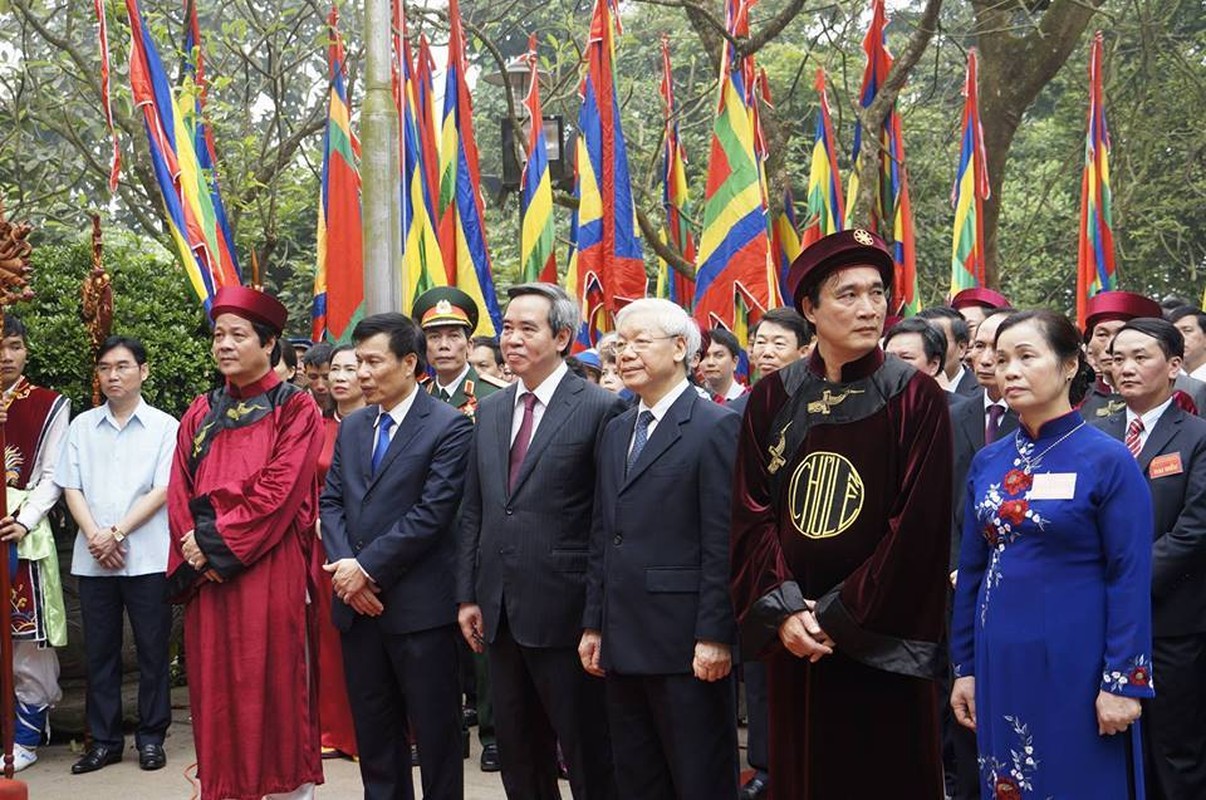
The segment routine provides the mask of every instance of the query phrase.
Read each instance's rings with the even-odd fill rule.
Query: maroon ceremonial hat
[[[1105,291],[1092,296],[1088,301],[1085,328],[1086,335],[1090,334],[1099,323],[1117,320],[1127,321],[1140,317],[1163,318],[1162,309],[1156,301],[1140,294],[1122,291]]]
[[[886,289],[891,289],[894,276],[894,263],[887,245],[880,237],[867,230],[857,228],[835,233],[822,238],[801,252],[791,265],[788,277],[788,286],[796,309],[802,313],[801,300],[806,291],[828,275],[841,268],[856,266],[869,266],[879,270]]]
[[[971,306],[979,306],[990,309],[1008,309],[1012,307],[1011,303],[1003,294],[987,288],[969,288],[958,292],[952,299],[950,303],[951,307],[957,310]]]
[[[209,313],[211,320],[216,320],[220,314],[231,313],[246,319],[269,326],[279,335],[283,331],[287,318],[287,310],[281,302],[271,295],[243,286],[230,286],[219,289],[213,299]]]

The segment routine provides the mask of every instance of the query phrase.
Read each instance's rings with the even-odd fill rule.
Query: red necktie
[[[1145,428],[1141,419],[1137,417],[1129,424],[1125,440],[1126,445],[1134,457],[1138,458],[1142,448],[1142,444],[1140,439],[1140,435]]]
[[[537,398],[534,393],[528,392],[521,397],[524,404],[524,411],[519,429],[511,447],[509,461],[509,490],[513,489],[518,477],[529,446],[534,424],[534,408]]]
[[[989,405],[987,412],[987,419],[985,429],[985,445],[990,444],[994,442],[999,432],[1000,424],[1004,409],[999,405]]]

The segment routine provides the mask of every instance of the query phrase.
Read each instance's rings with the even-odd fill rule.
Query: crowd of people
[[[197,397],[179,422],[145,402],[140,389],[153,367],[138,340],[113,335],[98,350],[95,368],[106,403],[70,419],[67,399],[24,376],[31,337],[17,316],[5,316],[0,369],[9,507],[0,535],[11,546],[17,770],[34,764],[59,692],[56,649],[65,643],[66,621],[49,512],[61,496],[78,529],[71,565],[82,603],[91,745],[71,770],[85,774],[122,760],[121,654],[123,613],[132,623],[139,668],[137,759],[144,770],[165,766],[172,603],[182,604],[185,661],[202,799],[312,798],[326,757],[356,758],[368,800],[411,798],[416,764],[424,799],[461,799],[470,728],[478,727],[482,771],[497,771],[511,800],[558,799],[563,779],[575,800],[833,800],[837,798],[1206,798],[1206,450],[1206,312],[1115,290],[1092,297],[1084,330],[1052,310],[1015,310],[999,292],[974,288],[907,320],[887,318],[895,267],[885,243],[863,229],[827,236],[801,253],[788,276],[791,306],[767,311],[750,332],[748,351],[723,327],[705,331],[678,305],[655,298],[629,302],[596,348],[570,355],[581,322],[577,302],[552,283],[512,286],[498,339],[474,337],[481,310],[456,287],[428,289],[409,310],[362,317],[345,345],[284,340],[286,308],[271,295],[239,287],[221,289],[210,308],[218,386]],[[738,708],[749,718],[745,766],[738,755]]]

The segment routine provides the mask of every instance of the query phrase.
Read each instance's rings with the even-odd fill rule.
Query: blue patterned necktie
[[[372,458],[372,473],[375,475],[390,445],[390,438],[389,433],[394,423],[393,417],[384,413],[379,416],[377,428],[378,428],[376,442]]]
[[[648,441],[648,431],[649,425],[653,422],[654,417],[651,411],[646,410],[640,413],[637,421],[634,438],[631,450],[628,457],[626,468],[626,474],[630,471],[635,464]]]

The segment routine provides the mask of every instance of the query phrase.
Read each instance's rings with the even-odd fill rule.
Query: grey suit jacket
[[[557,387],[535,431],[513,491],[508,486],[511,430],[518,383],[479,402],[477,424],[468,464],[457,553],[456,598],[459,603],[476,603],[482,608],[486,640],[493,643],[504,608],[510,633],[519,644],[530,647],[576,647],[581,637],[587,565],[596,476],[596,446],[605,425],[625,407],[618,397],[568,372]]]
[[[1172,405],[1162,415],[1150,433],[1137,460],[1151,491],[1155,521],[1152,566],[1152,593],[1153,635],[1158,636],[1178,636],[1206,632],[1206,421]],[[1125,440],[1126,415],[1125,410],[1092,423],[1121,442]]]

